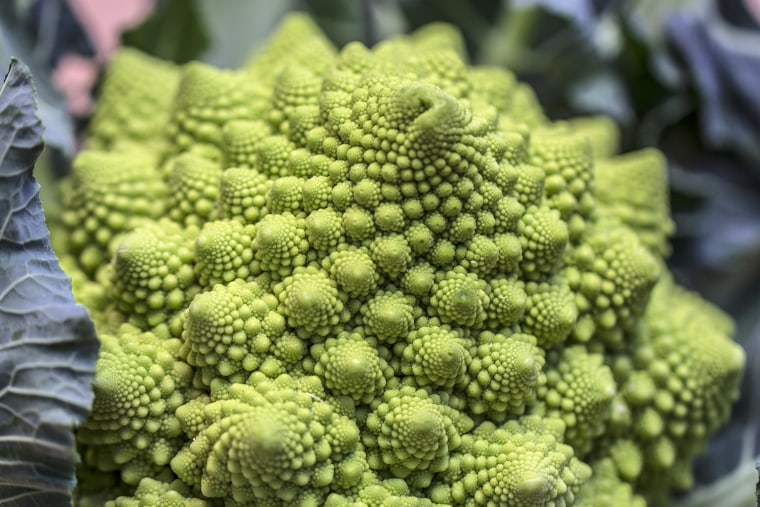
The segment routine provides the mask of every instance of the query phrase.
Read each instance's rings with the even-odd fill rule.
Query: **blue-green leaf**
[[[733,26],[723,19],[714,8],[704,13],[679,12],[668,21],[668,33],[675,50],[682,57],[686,67],[685,72],[690,82],[698,93],[701,103],[700,111],[701,129],[704,139],[710,147],[736,149],[755,161],[760,160],[760,150],[757,145],[760,140],[760,100],[757,89],[760,78],[760,28],[748,29]]]
[[[42,125],[36,113],[35,95],[29,68],[14,58],[0,90],[0,506],[55,506],[70,505],[77,457],[72,429],[86,417],[93,398],[91,386],[98,349],[98,342],[93,325],[85,309],[74,302],[69,278],[62,272],[52,250],[38,194],[39,188],[33,177],[33,167],[42,147]]]
[[[49,62],[52,57],[51,53],[36,46],[36,42],[27,28],[31,22],[29,18],[19,6],[20,2],[0,1],[0,70],[13,56],[28,63],[35,77],[37,96],[37,113],[42,119],[45,125],[44,140],[49,147],[55,147],[68,157],[72,157],[75,152],[75,137],[73,121],[66,108],[65,101],[53,84]]]

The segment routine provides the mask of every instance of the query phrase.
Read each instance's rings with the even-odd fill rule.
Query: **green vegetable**
[[[732,323],[719,310],[675,285],[663,264],[671,231],[663,158],[652,151],[614,156],[618,134],[608,119],[588,119],[550,123],[530,91],[505,70],[467,66],[458,33],[438,24],[368,49],[355,42],[337,53],[304,15],[288,17],[267,48],[242,69],[224,72],[196,62],[174,70],[162,85],[115,95],[107,84],[100,103],[119,112],[133,102],[144,122],[93,122],[88,146],[74,164],[65,232],[69,238],[65,259],[78,297],[90,306],[104,346],[97,368],[95,408],[78,434],[82,452],[79,503],[88,506],[122,495],[114,505],[206,505],[243,506],[534,505],[660,505],[672,491],[691,487],[690,463],[728,416],[744,363],[743,351],[731,341]],[[106,82],[160,64],[133,54],[114,63]]]

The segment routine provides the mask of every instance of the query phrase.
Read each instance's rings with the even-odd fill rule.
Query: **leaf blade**
[[[0,90],[0,506],[45,505],[49,506],[70,505],[77,457],[72,429],[86,418],[93,399],[91,387],[98,347],[94,327],[85,309],[74,302],[70,280],[61,270],[51,247],[39,196],[39,186],[33,178],[33,167],[42,149],[42,125],[36,113],[35,93],[28,67],[14,58]]]

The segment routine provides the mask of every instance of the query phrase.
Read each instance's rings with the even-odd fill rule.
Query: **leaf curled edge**
[[[71,505],[71,491],[75,484],[76,453],[73,429],[86,418],[93,399],[91,387],[99,345],[94,327],[85,309],[75,303],[71,290],[71,281],[62,271],[52,250],[39,197],[39,187],[33,176],[34,165],[43,147],[43,127],[37,115],[35,91],[29,69],[23,62],[13,58],[0,90],[0,506],[54,506]]]

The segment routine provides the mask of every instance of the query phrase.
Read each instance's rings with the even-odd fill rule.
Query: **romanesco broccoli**
[[[675,285],[663,264],[671,231],[663,157],[651,150],[616,156],[618,134],[610,120],[594,118],[551,123],[530,90],[504,69],[473,67],[466,62],[461,38],[452,27],[436,24],[368,48],[354,42],[337,52],[305,15],[292,15],[244,69],[224,71],[196,62],[178,68],[125,49],[111,65],[85,150],[75,160],[63,222],[63,263],[74,279],[74,292],[90,308],[102,339],[92,414],[77,434],[81,453],[79,504],[125,506],[417,506],[662,505],[672,490],[691,487],[690,462],[728,415],[745,359],[725,314]]]

